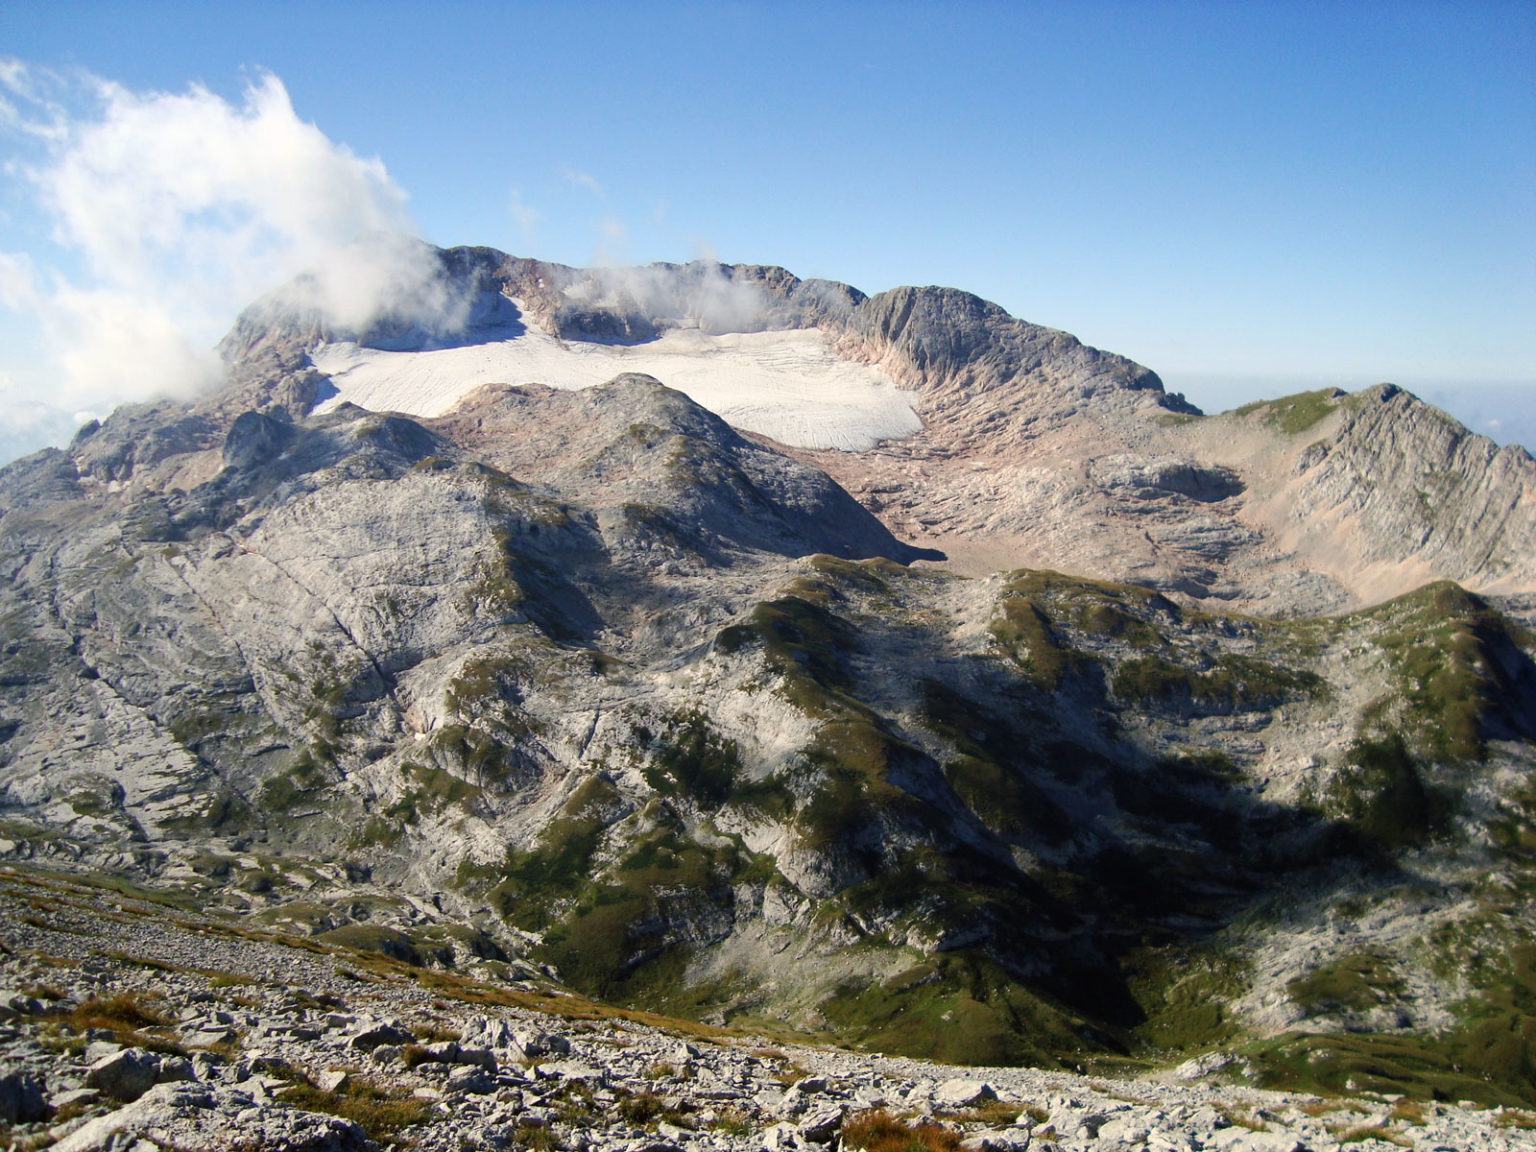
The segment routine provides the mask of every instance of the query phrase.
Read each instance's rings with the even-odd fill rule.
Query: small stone
[[[332,1069],[320,1073],[316,1080],[317,1087],[322,1091],[332,1093],[340,1090],[347,1082],[348,1074],[345,1070],[337,1069]]]
[[[37,1015],[43,1013],[43,1006],[40,1001],[18,990],[5,988],[0,990],[0,1014],[6,1014],[22,1016]]]
[[[517,1042],[513,1030],[505,1020],[491,1018],[481,1015],[477,1015],[470,1018],[461,1032],[459,1042],[463,1046],[474,1048],[505,1049],[513,1047]]]
[[[794,1126],[787,1123],[777,1123],[763,1130],[761,1147],[767,1152],[795,1152],[800,1146]]]
[[[193,1048],[207,1048],[226,1043],[232,1040],[235,1034],[231,1029],[222,1028],[200,1030],[185,1037],[183,1042],[186,1047]]]

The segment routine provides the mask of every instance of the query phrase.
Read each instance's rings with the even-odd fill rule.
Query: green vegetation
[[[1416,762],[1400,736],[1395,733],[1383,740],[1360,740],[1350,749],[1348,762],[1328,785],[1324,810],[1346,821],[1348,829],[1368,844],[1386,850],[1418,845],[1446,827],[1451,812],[1451,800],[1441,791],[1426,784]]]
[[[1022,597],[1059,599],[1067,601],[1096,600],[1128,607],[1137,606],[1178,614],[1177,606],[1160,593],[1142,586],[1068,575],[1045,569],[1025,569],[1011,573],[1006,589],[1010,594]]]
[[[943,953],[881,983],[852,985],[820,1004],[820,1010],[843,1036],[863,1046],[958,1064],[1028,1064],[1057,1068],[1060,1056],[1084,1049],[1080,1020],[1038,996],[978,952],[962,950]]]
[[[856,633],[852,625],[823,606],[793,595],[756,605],[747,623],[727,627],[715,639],[715,650],[729,655],[753,643],[762,643],[769,667],[784,677],[786,698],[812,716],[825,716],[844,711],[851,702],[844,695],[853,688],[853,677],[847,666],[847,657],[856,648]]]
[[[483,794],[481,789],[440,768],[423,766],[408,762],[402,765],[402,776],[408,786],[401,796],[383,810],[383,815],[391,820],[406,824],[415,824],[424,816],[433,816],[449,806],[457,806],[471,814]]]
[[[926,725],[954,747],[958,756],[944,764],[944,775],[957,798],[993,833],[1008,838],[1038,838],[1048,843],[1061,843],[1070,833],[1070,821],[1046,791],[1030,777],[1030,745],[1014,727],[937,680],[922,681],[921,714]]]
[[[224,734],[240,719],[236,707],[205,707],[179,714],[170,719],[167,728],[174,739],[188,749],[195,751],[207,740]]]
[[[553,903],[573,898],[589,879],[592,860],[606,828],[608,810],[620,799],[611,782],[601,775],[589,777],[568,800],[561,815],[546,828],[534,850],[525,852],[509,850],[504,864],[492,870],[460,866],[460,883],[468,887],[485,878],[485,872],[492,871],[501,878],[484,896],[499,916],[527,930],[540,930],[551,923]]]
[[[1455,948],[1460,950],[1454,966],[1481,990],[1458,1006],[1459,1025],[1448,1031],[1429,1034],[1378,1035],[1362,1034],[1289,1034],[1254,1046],[1246,1052],[1266,1086],[1335,1094],[1362,1091],[1402,1094],[1418,1100],[1473,1100],[1486,1105],[1536,1106],[1536,945],[1523,938],[1493,949],[1465,924],[1446,927]],[[1322,994],[1361,1002],[1395,994],[1400,986],[1394,973],[1366,957],[1344,958],[1321,982]]]
[[[730,797],[741,771],[739,752],[734,741],[719,736],[702,713],[691,711],[674,718],[660,738],[654,762],[643,771],[647,782],[663,796],[692,798],[706,805],[717,806]],[[651,744],[650,734],[645,731],[642,743]]]
[[[207,805],[202,812],[162,821],[161,826],[164,830],[186,835],[203,834],[245,826],[251,822],[254,814],[249,804],[237,794],[222,788],[216,790],[209,795]]]
[[[1439,582],[1351,618],[1386,626],[1374,640],[1388,655],[1399,678],[1403,725],[1416,747],[1438,763],[1480,761],[1486,757],[1486,740],[1495,736],[1536,737],[1536,669],[1531,654],[1536,638],[1494,610],[1486,601],[1449,582]]]
[[[1292,1000],[1310,1016],[1341,1012],[1362,1012],[1371,1010],[1402,995],[1407,985],[1393,970],[1387,959],[1379,953],[1363,952],[1340,957],[1288,982],[1287,987]]]
[[[1014,660],[1034,684],[1048,690],[1058,689],[1069,672],[1082,672],[1087,666],[1087,659],[1059,638],[1049,616],[1034,602],[1022,596],[1010,596],[998,604],[999,616],[991,622],[990,630],[995,639],[1007,649]]]
[[[734,844],[708,849],[681,837],[672,827],[663,825],[636,839],[614,867],[587,885],[568,913],[545,933],[544,955],[559,967],[564,979],[578,989],[609,999],[629,1000],[674,994],[680,987],[687,949],[670,941],[669,925],[674,918],[685,923],[725,896],[734,871],[744,863]]]
[[[504,782],[510,773],[507,761],[508,744],[479,727],[458,723],[444,725],[434,733],[428,746],[433,757],[460,768],[464,776],[476,780],[475,790]],[[460,802],[464,797],[455,797],[454,802]],[[505,717],[498,715],[498,723]]]
[[[886,731],[882,722],[860,717],[823,724],[812,744],[804,750],[806,758],[821,771],[812,795],[796,810],[795,821],[803,845],[817,850],[856,842],[862,831],[882,819],[896,819],[913,815],[920,802],[887,779],[890,769],[921,755],[917,749]]]
[[[1290,435],[1295,435],[1312,427],[1336,410],[1341,394],[1337,389],[1329,388],[1295,394],[1275,400],[1254,402],[1238,408],[1236,414],[1246,416],[1261,410],[1267,423]]]
[[[1497,814],[1489,821],[1488,831],[1493,844],[1505,861],[1519,868],[1529,876],[1536,868],[1536,781],[1527,780],[1523,785],[1513,790],[1500,800]],[[1526,892],[1527,896],[1536,897],[1536,892]]]
[[[808,565],[815,572],[844,587],[852,587],[867,595],[886,596],[890,591],[889,578],[911,576],[911,571],[906,567],[883,557],[860,561],[851,561],[824,554],[816,554],[809,558]]]
[[[1154,655],[1128,659],[1119,665],[1112,679],[1112,689],[1118,698],[1148,705],[1187,707],[1221,714],[1269,709],[1292,697],[1322,695],[1327,687],[1320,677],[1309,671],[1294,671],[1266,661],[1239,655],[1220,655],[1205,669],[1196,671]]]
[[[518,681],[529,675],[522,661],[498,652],[465,661],[447,688],[445,703],[450,710],[461,715],[472,714],[482,707],[488,705],[495,708],[498,720],[505,721],[508,711],[505,705],[518,705],[523,700]]]
[[[371,924],[349,924],[321,934],[316,938],[322,943],[355,951],[380,954],[413,966],[421,966],[426,962],[411,937],[395,929]]]
[[[271,813],[279,813],[289,811],[299,803],[319,790],[326,784],[326,777],[316,757],[306,748],[299,755],[295,763],[285,772],[274,776],[265,781],[260,788],[258,802],[261,808]]]
[[[1138,1041],[1155,1049],[1175,1053],[1206,1049],[1232,1040],[1240,1031],[1239,1022],[1227,1007],[1247,991],[1252,974],[1249,961],[1236,953],[1213,946],[1203,947],[1164,946],[1136,948],[1121,961],[1129,991],[1146,1016],[1134,1031]]]
[[[400,1135],[404,1129],[427,1122],[432,1116],[433,1102],[411,1096],[407,1090],[382,1087],[365,1077],[350,1074],[336,1091],[327,1092],[316,1087],[307,1076],[298,1076],[282,1093],[283,1103],[298,1109],[337,1116],[355,1123],[362,1127],[370,1139],[386,1147],[409,1148],[413,1143]]]
[[[1011,575],[990,630],[1037,686],[1049,690],[1059,689],[1070,676],[1091,676],[1102,658],[1084,650],[1085,645],[1101,653],[1104,641],[1137,649],[1157,648],[1171,652],[1166,633],[1170,626],[1209,619],[1200,613],[1187,612],[1156,591],[1136,586],[1067,576],[1051,571],[1021,571]]]
[[[1362,1092],[1406,1095],[1415,1099],[1447,1101],[1470,1100],[1492,1106],[1536,1104],[1536,1080],[1532,1079],[1531,1055],[1536,1037],[1536,1022],[1528,1021],[1527,1026],[1504,1037],[1502,1043],[1480,1043],[1463,1031],[1446,1036],[1357,1034],[1290,1034],[1242,1050],[1257,1072],[1261,1086],[1329,1095],[1357,1095]]]

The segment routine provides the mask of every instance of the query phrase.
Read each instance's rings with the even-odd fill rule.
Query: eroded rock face
[[[1295,519],[1350,524],[1355,562],[1363,567],[1408,564],[1442,573],[1472,586],[1528,592],[1534,578],[1532,557],[1536,555],[1536,463],[1520,445],[1499,447],[1390,384],[1348,398],[1338,431],[1297,460]]]

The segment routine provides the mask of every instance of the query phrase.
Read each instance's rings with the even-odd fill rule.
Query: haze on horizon
[[[66,439],[80,419],[162,392],[185,394],[217,377],[211,349],[243,305],[319,260],[336,265],[359,233],[398,232],[583,266],[715,257],[848,282],[869,294],[902,284],[948,283],[1144,364],[1208,411],[1305,388],[1396,382],[1501,442],[1536,442],[1536,11],[1523,3],[1227,6],[1170,0],[1163,4],[775,5],[459,5],[445,12],[416,3],[191,7],[174,3],[10,5],[0,25],[0,259],[0,459]],[[386,295],[414,292],[419,269],[342,262],[328,305],[366,313]]]

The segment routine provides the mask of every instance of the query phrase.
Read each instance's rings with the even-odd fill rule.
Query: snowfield
[[[374,411],[395,411],[427,417],[443,414],[470,390],[487,383],[542,384],[564,389],[591,387],[625,372],[645,373],[684,393],[734,426],[799,448],[865,451],[882,441],[908,438],[922,429],[910,392],[900,390],[882,369],[836,359],[816,329],[710,335],[695,329],[672,329],[653,342],[631,346],[563,341],[531,327],[517,338],[425,351],[385,351],[348,342],[321,345],[310,355],[316,369],[329,375],[337,393],[318,408],[324,412],[346,401]]]

